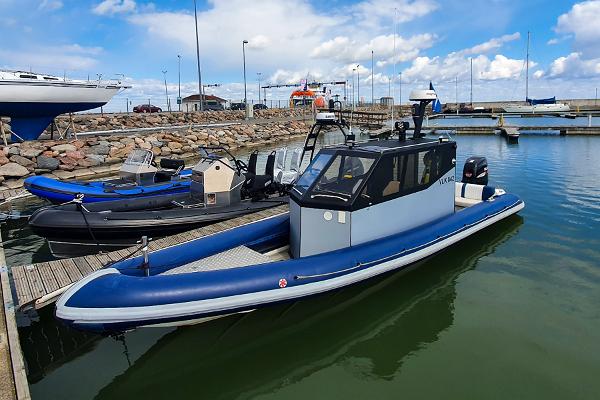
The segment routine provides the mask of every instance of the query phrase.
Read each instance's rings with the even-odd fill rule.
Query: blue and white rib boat
[[[391,271],[399,271],[468,237],[521,210],[525,204],[518,196],[487,186],[487,162],[482,158],[470,158],[464,166],[462,182],[455,182],[456,142],[444,139],[427,139],[420,134],[425,105],[435,99],[435,93],[426,90],[413,92],[410,98],[421,102],[416,107],[414,137],[355,143],[351,134],[346,136],[346,144],[321,149],[291,191],[289,212],[117,263],[90,275],[69,288],[57,302],[56,317],[75,328],[106,333],[120,332],[144,326],[183,325],[311,296],[345,287]],[[306,149],[312,153],[314,147],[307,138]]]

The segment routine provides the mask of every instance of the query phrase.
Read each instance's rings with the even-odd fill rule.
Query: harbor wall
[[[186,159],[197,158],[198,147],[208,145],[222,145],[232,149],[275,142],[293,137],[306,135],[312,120],[267,121],[253,123],[241,123],[224,126],[206,127],[190,127],[186,129],[167,129],[145,133],[136,133],[127,135],[89,136],[68,140],[41,140],[10,144],[0,148],[0,192],[22,188],[25,177],[36,175],[42,175],[62,179],[91,179],[97,176],[116,173],[123,161],[134,148],[150,149],[158,160],[162,157],[170,157]],[[151,123],[147,117],[144,122],[159,125],[164,123],[162,117]],[[98,119],[106,117],[97,116],[91,119]],[[95,124],[106,123],[101,120]],[[90,125],[95,123],[86,122]]]

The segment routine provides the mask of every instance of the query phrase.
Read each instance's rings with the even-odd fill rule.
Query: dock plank
[[[30,265],[13,267],[13,280],[16,290],[18,307],[28,306],[32,304],[36,307],[43,307],[56,299],[60,293],[70,285],[93,272],[103,268],[115,262],[125,258],[139,256],[139,246],[134,246],[125,249],[70,259],[65,259]],[[174,235],[151,241],[148,246],[150,252],[156,251],[229,230],[236,227],[288,212],[289,208],[286,204],[277,207],[242,216]],[[43,303],[36,301],[44,297]],[[51,296],[44,296],[51,293]]]
[[[56,279],[48,262],[43,262],[38,265],[38,269],[43,280],[42,282],[44,286],[46,293],[50,293],[58,290],[61,286]]]

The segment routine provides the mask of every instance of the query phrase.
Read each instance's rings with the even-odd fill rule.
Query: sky
[[[372,84],[374,99],[393,93],[396,101],[407,102],[410,89],[427,87],[432,82],[442,102],[468,102],[470,98],[470,66],[473,61],[473,101],[520,100],[525,99],[525,62],[528,30],[530,34],[529,97],[594,98],[600,81],[600,1],[538,0],[517,1],[511,0],[330,0],[326,1],[296,0],[198,0],[199,49],[203,84],[220,84],[204,90],[229,100],[239,101],[244,97],[242,50],[242,41],[247,39],[246,52],[247,96],[250,101],[258,98],[258,72],[262,84],[296,84],[308,77],[309,81],[348,81],[347,91],[370,101]],[[166,102],[164,78],[173,105],[179,89],[178,78],[179,59],[181,72],[181,93],[183,97],[198,91],[193,1],[169,0],[0,0],[0,68],[26,70],[84,79],[122,79],[132,87],[114,98],[106,108],[123,112],[128,98],[132,105],[149,101],[163,107]],[[290,88],[266,90],[267,100],[289,98]],[[334,93],[343,94],[343,86],[330,86]]]

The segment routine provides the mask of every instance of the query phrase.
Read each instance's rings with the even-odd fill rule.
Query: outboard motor
[[[134,149],[128,156],[122,165],[120,169],[119,175],[122,180],[129,182],[136,183],[140,185],[148,185],[154,183],[154,178],[158,168],[152,164],[154,155],[151,151],[142,149]]]
[[[193,168],[192,173],[190,191],[192,198],[203,203],[206,207],[223,206],[227,206],[241,202],[241,187],[244,182],[244,178],[226,157],[222,157],[212,154],[204,158]]]
[[[473,156],[475,157],[470,157],[466,160],[463,168],[462,183],[465,183],[481,185],[488,185],[488,166],[486,157],[481,157]]]

